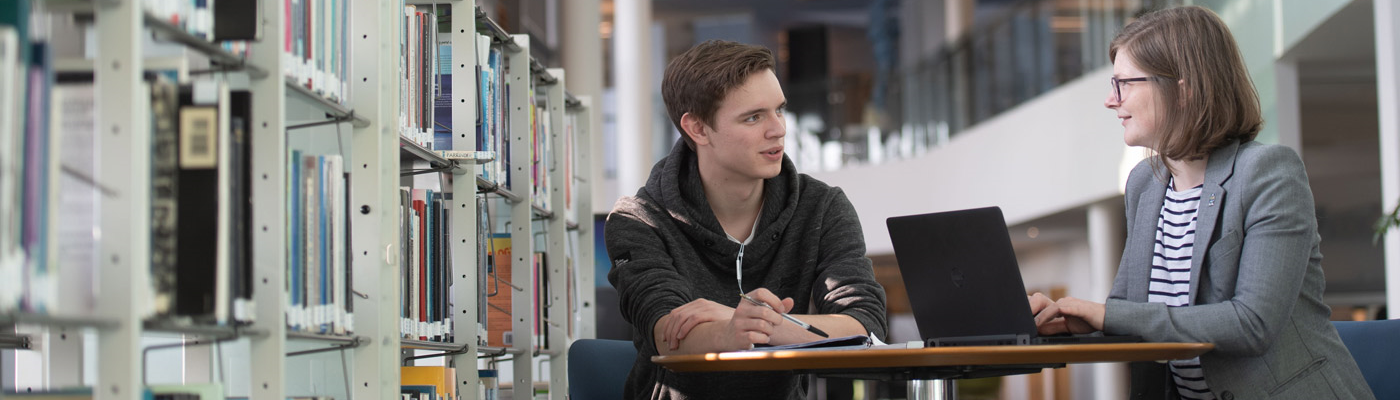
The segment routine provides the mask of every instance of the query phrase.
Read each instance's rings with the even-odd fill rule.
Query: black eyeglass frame
[[[1118,103],[1122,103],[1121,84],[1127,82],[1142,82],[1155,80],[1159,78],[1155,76],[1145,76],[1147,77],[1123,78],[1111,77],[1111,82],[1115,90],[1116,99]]]

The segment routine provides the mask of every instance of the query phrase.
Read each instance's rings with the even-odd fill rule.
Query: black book
[[[220,1],[213,4],[212,15],[214,19],[213,34],[213,41],[243,40],[254,41],[261,39],[261,24],[258,19],[259,9],[257,1]]]
[[[176,263],[178,236],[176,221],[177,215],[178,129],[179,90],[177,85],[169,80],[158,78],[151,84],[153,142],[151,156],[152,171],[151,184],[151,276],[155,299],[155,312],[159,315],[168,315],[172,310],[176,288]]]
[[[351,181],[349,173],[343,173],[342,177],[345,182],[344,201],[345,205],[344,210],[345,214],[344,219],[344,244],[345,276],[344,281],[346,295],[344,301],[344,306],[347,324],[346,333],[353,333],[353,318],[355,293],[353,283],[354,270],[353,265],[353,241],[351,237],[352,218],[353,214],[351,210]]]
[[[233,239],[229,221],[231,208],[220,188],[231,189],[230,144],[227,131],[228,107],[228,90],[219,82],[217,99],[203,99],[197,105],[193,86],[181,86],[180,94],[179,126],[176,181],[178,187],[176,227],[179,237],[177,244],[176,292],[174,314],[222,323],[228,322],[229,300],[229,245]]]
[[[434,282],[433,292],[435,296],[429,299],[434,302],[435,315],[432,320],[436,322],[443,322],[448,316],[446,307],[448,296],[446,289],[449,285],[450,276],[447,267],[451,263],[446,258],[447,252],[445,247],[450,243],[445,233],[446,221],[445,215],[447,208],[444,204],[443,193],[435,192],[432,201],[434,209],[434,219],[435,231],[432,239],[435,243],[434,247],[435,251],[433,268],[435,268],[434,276],[438,278]],[[444,341],[446,334],[438,336],[435,340]]]
[[[444,320],[444,341],[453,342],[453,333],[452,324],[445,322],[453,318],[451,305],[452,293],[451,289],[454,281],[452,253],[450,249],[453,244],[451,210],[452,193],[442,193],[442,201],[441,224],[443,232],[441,249],[443,262],[442,269],[444,278],[443,283],[442,296],[440,300],[440,308],[443,312]]]
[[[253,214],[251,196],[251,162],[252,137],[250,129],[252,118],[252,93],[244,90],[230,92],[230,135],[231,181],[235,183],[230,189],[232,205],[231,210],[232,238],[230,255],[231,291],[234,297],[232,315],[234,320],[242,322],[251,322],[253,294],[252,247],[253,240],[251,227]]]

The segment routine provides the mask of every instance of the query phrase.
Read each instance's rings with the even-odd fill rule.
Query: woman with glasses
[[[1111,44],[1108,55],[1113,62],[1112,86],[1104,104],[1123,122],[1125,143],[1156,152],[1133,169],[1126,186],[1127,243],[1112,290],[1105,304],[1069,297],[1052,302],[1038,294],[1031,299],[1041,334],[1101,332],[1140,336],[1152,342],[1206,342],[1216,348],[1196,359],[1132,365],[1131,399],[1373,399],[1364,378],[1329,320],[1331,311],[1323,301],[1324,281],[1313,197],[1301,159],[1291,148],[1253,141],[1263,122],[1258,99],[1234,38],[1217,15],[1201,7],[1179,7],[1150,13],[1127,25]]]

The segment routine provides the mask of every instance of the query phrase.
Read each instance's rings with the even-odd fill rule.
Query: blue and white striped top
[[[1190,305],[1190,281],[1197,216],[1202,190],[1202,185],[1179,193],[1173,189],[1172,183],[1168,183],[1165,200],[1158,221],[1152,268],[1150,276],[1148,302],[1163,303],[1170,307],[1181,307]],[[1177,360],[1170,362],[1170,369],[1180,397],[1185,400],[1215,400],[1204,379],[1199,358],[1187,360]]]

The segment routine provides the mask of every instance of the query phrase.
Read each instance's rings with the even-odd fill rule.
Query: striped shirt
[[[1168,183],[1165,199],[1158,222],[1149,287],[1148,302],[1163,303],[1170,307],[1182,307],[1190,304],[1192,257],[1196,228],[1196,218],[1202,192],[1202,186],[1179,192],[1174,190],[1172,183]],[[1170,361],[1170,369],[1180,397],[1185,400],[1215,400],[1204,379],[1199,358]]]

